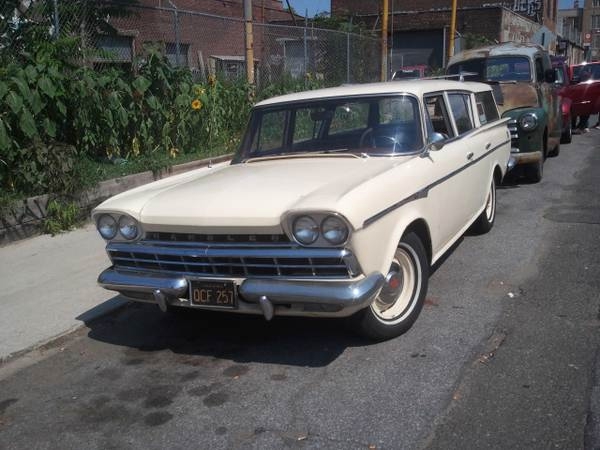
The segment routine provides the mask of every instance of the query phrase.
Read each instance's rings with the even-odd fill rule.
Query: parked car
[[[429,66],[420,64],[422,65],[409,66],[405,66],[394,72],[392,76],[392,80],[412,79],[423,78],[426,76],[429,71]]]
[[[158,304],[164,310],[180,307],[265,315],[267,321],[275,315],[290,316],[348,317],[357,330],[374,339],[388,339],[407,331],[422,310],[431,267],[469,227],[483,234],[492,228],[496,214],[496,186],[505,174],[510,152],[510,137],[505,120],[501,120],[490,88],[487,84],[438,80],[424,80],[345,86],[286,95],[261,102],[254,106],[246,134],[231,164],[183,174],[128,191],[103,202],[92,213],[113,265],[99,275],[99,284],[133,300]]]
[[[572,101],[569,97],[567,91],[570,85],[570,74],[569,67],[564,56],[552,56],[551,59],[552,65],[555,70],[555,84],[559,98],[562,118],[562,124],[561,143],[572,143],[572,129],[575,125],[573,123],[575,117],[571,115]]]
[[[564,95],[572,100],[571,113],[573,117],[600,113],[600,62],[592,62],[583,64],[573,65],[569,68],[571,72],[570,83],[565,90]]]
[[[510,42],[464,51],[450,58],[447,71],[450,74],[469,73],[465,79],[488,82],[494,86],[494,91],[502,116],[509,119],[509,127],[512,136],[511,165],[525,165],[527,175],[535,183],[543,178],[543,165],[547,156],[553,156],[559,154],[562,129],[562,118],[558,96],[554,85],[555,75],[548,53],[539,45],[514,43]]]

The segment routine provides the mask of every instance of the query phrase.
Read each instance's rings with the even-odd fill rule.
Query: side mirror
[[[437,132],[434,132],[429,135],[428,140],[428,145],[431,150],[436,151],[440,150],[445,144],[446,137],[441,133]]]
[[[554,69],[547,69],[544,73],[545,81],[549,83],[554,83],[556,80],[556,75]]]

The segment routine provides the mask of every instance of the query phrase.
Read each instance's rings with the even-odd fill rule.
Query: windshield
[[[449,66],[448,71],[449,74],[458,74],[462,72],[472,72],[478,74],[475,76],[465,76],[465,79],[481,81],[531,81],[531,72],[529,59],[525,57],[513,56],[500,57],[479,58],[463,61]]]
[[[589,64],[577,66],[573,66],[573,78],[579,81],[596,80],[600,80],[600,64],[596,64],[592,63],[593,64]]]
[[[252,113],[250,124],[235,160],[237,162],[251,158],[306,153],[344,153],[367,154],[371,156],[385,156],[419,151],[423,146],[419,108],[416,98],[408,95],[349,97],[335,99],[322,99],[257,108]]]

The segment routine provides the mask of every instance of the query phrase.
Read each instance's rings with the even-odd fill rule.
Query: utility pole
[[[249,84],[254,85],[254,62],[253,39],[252,16],[252,0],[244,0],[244,14],[245,36],[245,56],[247,80]]]
[[[455,41],[456,29],[456,24],[457,4],[457,0],[452,0],[451,24],[450,27],[450,35],[448,53],[448,58],[452,57],[454,54]]]
[[[388,0],[383,0],[382,23],[381,46],[381,81],[387,81],[388,75],[388,14],[389,16]]]

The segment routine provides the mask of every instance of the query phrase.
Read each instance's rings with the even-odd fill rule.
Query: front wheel
[[[402,239],[396,251],[382,289],[372,304],[351,317],[355,329],[364,336],[376,340],[384,340],[393,338],[406,332],[413,324],[417,318],[422,308],[427,290],[429,274],[429,264],[425,249],[421,240],[415,233],[409,232]]]
[[[494,177],[491,182],[486,199],[486,203],[483,211],[473,224],[471,230],[477,234],[483,234],[489,232],[492,228],[495,220],[496,206],[496,190]]]

